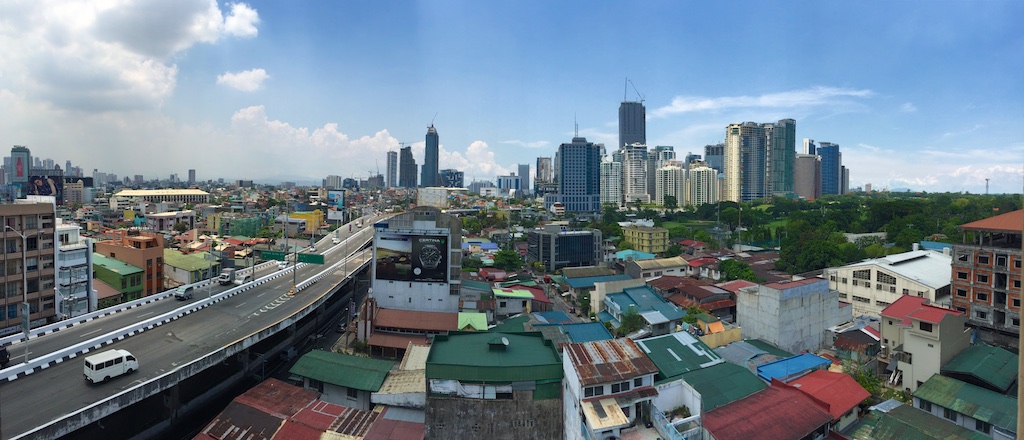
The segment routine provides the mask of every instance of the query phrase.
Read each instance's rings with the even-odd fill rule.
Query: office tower
[[[440,178],[442,186],[453,188],[463,188],[464,184],[464,172],[453,169],[445,169],[440,171]]]
[[[821,197],[821,158],[814,154],[799,154],[795,156],[794,171],[794,192],[799,196],[807,200],[815,200]]]
[[[342,176],[336,175],[328,175],[323,182],[323,188],[330,190],[337,190],[342,188],[343,180]]]
[[[767,161],[767,143],[764,126],[751,122],[729,124],[727,128],[724,155],[724,170],[726,185],[723,200],[738,202],[746,202],[768,197],[766,181]]]
[[[600,201],[601,197],[600,188],[600,169],[602,145],[589,142],[583,137],[573,137],[572,142],[560,144],[558,152],[559,164],[558,176],[559,174],[558,190],[557,194],[546,194],[544,200],[546,210],[550,208],[555,203],[561,203],[567,212],[599,212],[601,208]]]
[[[518,174],[520,178],[521,182],[521,191],[525,194],[530,192],[530,168],[529,164],[518,164]]]
[[[196,182],[196,170],[194,169],[189,169],[188,172],[188,184],[193,186]]]
[[[841,188],[843,183],[843,171],[840,148],[838,144],[827,142],[822,142],[816,147],[817,155],[821,157],[821,194],[842,194]]]
[[[768,155],[768,173],[767,182],[769,186],[766,192],[768,196],[783,195],[792,193],[794,183],[793,170],[795,155],[795,129],[796,121],[792,119],[783,119],[773,124],[764,124],[768,143],[767,147]]]
[[[428,129],[426,136],[425,149],[425,157],[423,166],[421,168],[421,173],[420,185],[426,187],[432,187],[439,186],[439,169],[438,160],[439,138],[437,131],[432,124]]]
[[[616,208],[621,207],[623,203],[622,186],[622,163],[613,161],[609,158],[605,158],[600,165],[600,193],[601,197],[600,201],[601,205],[611,204]]]
[[[688,153],[685,157],[683,164],[684,167],[689,167],[690,164],[695,161],[700,161],[702,160],[702,156],[700,154]]]
[[[648,191],[647,171],[648,155],[647,145],[639,144],[629,144],[621,147],[613,156],[617,161],[622,163],[622,168],[623,180],[622,187],[624,204],[629,205],[636,201],[643,203],[650,202],[650,195]]]
[[[691,205],[696,206],[715,203],[719,201],[718,192],[718,171],[710,167],[704,161],[692,161],[689,166],[686,184],[686,201],[680,201],[680,206],[684,206]]]
[[[716,170],[720,173],[724,171],[724,155],[725,143],[720,143],[718,144],[704,146],[704,160],[708,166]]]
[[[802,154],[808,154],[813,155],[817,154],[816,149],[815,141],[813,139],[805,138],[803,140]]]
[[[679,207],[684,205],[685,199],[683,190],[686,178],[686,173],[684,169],[674,165],[671,165],[659,168],[655,171],[655,196],[654,203],[664,206],[666,196],[675,197],[675,207]]]
[[[144,183],[144,179],[143,175],[134,175],[134,179],[133,180],[134,184],[138,185],[142,185]]]
[[[386,183],[388,188],[393,188],[397,186],[398,182],[398,152],[394,151],[388,151],[386,158]]]
[[[619,111],[619,143],[616,148],[620,148],[627,145],[636,144],[646,145],[645,108],[642,102],[636,102],[624,101],[620,104]]]
[[[841,174],[842,178],[839,190],[841,194],[847,194],[849,190],[849,170],[845,166],[841,166]]]
[[[521,196],[524,189],[522,177],[515,174],[517,173],[511,173],[508,175],[501,175],[496,177],[497,187],[503,196],[510,197],[517,197]]]
[[[537,159],[535,177],[535,182],[552,182],[553,180],[552,158],[548,157],[538,157]]]
[[[415,188],[417,185],[417,165],[413,157],[411,147],[404,147],[400,149],[399,170],[399,186],[405,188]]]
[[[676,160],[676,154],[673,146],[656,146],[648,151],[648,156],[646,173],[647,177],[647,192],[651,200],[656,199],[655,192],[655,171],[660,168],[669,165],[669,161]]]

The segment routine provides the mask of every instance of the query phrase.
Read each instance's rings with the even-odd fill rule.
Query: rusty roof
[[[964,224],[960,226],[960,230],[969,231],[1003,232],[1020,234],[1024,228],[1024,209],[1011,212]]]
[[[377,312],[374,327],[395,328],[424,331],[422,332],[457,330],[458,324],[458,314],[454,313],[402,310],[381,308]],[[398,348],[406,348],[404,344]]]
[[[703,415],[704,427],[715,438],[720,440],[766,438],[782,440],[789,439],[796,440],[807,437],[818,429],[830,423],[834,418],[826,409],[827,405],[778,380],[773,380],[770,387],[707,412]]]
[[[578,372],[582,385],[591,385],[620,381],[658,372],[657,366],[644,354],[632,339],[626,338],[617,339],[567,344],[563,350],[568,354],[570,361]]]

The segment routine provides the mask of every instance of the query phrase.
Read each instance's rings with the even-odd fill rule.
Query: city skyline
[[[873,189],[985,192],[1021,192],[1024,140],[1015,124],[1024,114],[1024,85],[1015,79],[1024,61],[1019,55],[1024,39],[1013,18],[1024,13],[1024,5],[1007,1],[969,3],[845,5],[741,2],[727,5],[705,5],[530,2],[482,7],[469,3],[328,4],[220,3],[198,0],[154,7],[128,2],[116,7],[81,1],[0,5],[7,22],[0,28],[0,101],[6,116],[0,123],[0,145],[25,145],[37,156],[119,175],[182,176],[194,168],[198,179],[319,182],[326,175],[362,178],[385,170],[387,152],[411,145],[416,163],[424,163],[423,127],[433,124],[445,135],[439,147],[437,168],[463,170],[467,183],[517,172],[517,165],[552,155],[576,134],[617,151],[619,103],[644,100],[647,145],[672,145],[680,158],[724,141],[728,124],[796,119],[796,138],[840,144],[852,189],[871,182]],[[570,23],[594,23],[585,34],[568,31]],[[629,30],[611,23],[634,22]]]

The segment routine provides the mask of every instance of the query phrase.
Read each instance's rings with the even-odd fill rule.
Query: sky
[[[550,156],[575,134],[615,148],[619,102],[643,100],[647,113],[647,144],[673,146],[679,157],[723,141],[728,123],[795,118],[798,137],[839,144],[852,187],[907,188],[919,191],[985,193],[1019,193],[1024,185],[1024,42],[1024,2],[994,0],[982,2],[652,1],[392,1],[380,2],[156,0],[4,0],[0,12],[0,151],[19,144],[30,148],[34,156],[124,176],[187,178],[188,169],[197,169],[197,179],[318,182],[328,175],[361,178],[385,172],[386,152],[409,145],[421,165],[426,128],[433,123],[441,137],[440,167],[464,170],[467,183],[517,171],[515,165]]]

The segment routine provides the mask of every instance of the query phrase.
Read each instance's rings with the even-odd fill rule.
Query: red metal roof
[[[581,383],[586,386],[620,381],[658,372],[657,366],[640,350],[632,339],[626,338],[617,339],[567,344],[563,349],[578,372]]]
[[[453,313],[401,310],[381,308],[377,312],[374,327],[380,327],[395,328],[424,331],[432,331],[436,332],[453,330],[457,330],[458,322],[458,313]]]
[[[416,345],[429,345],[425,336],[419,335],[404,335],[375,332],[369,337],[368,345],[372,346],[393,348],[400,349],[406,349],[409,343]]]
[[[901,325],[910,325],[910,320],[915,319],[930,323],[937,324],[947,315],[963,316],[961,312],[951,310],[928,304],[926,304],[927,298],[904,295],[881,311],[881,316],[899,319]]]
[[[971,231],[983,231],[996,232],[1021,233],[1024,228],[1024,209],[1011,212],[964,224],[960,226],[960,230]]]
[[[861,330],[866,333],[873,337],[876,341],[879,341],[881,337],[880,332],[879,330],[874,328],[870,326],[866,326],[861,329]]]
[[[825,408],[825,404],[777,380],[773,380],[771,386],[744,398],[719,407],[706,413],[703,418],[705,428],[718,440],[743,440],[759,438],[779,440],[799,440],[832,421],[833,417]]]
[[[780,282],[776,282],[764,284],[766,286],[774,289],[781,290],[803,286],[810,284],[824,282],[825,280],[821,278],[808,278],[801,280]]]
[[[738,293],[739,289],[747,287],[755,286],[758,284],[749,281],[743,280],[735,280],[727,282],[716,284],[716,286],[734,293]]]
[[[392,420],[383,418],[379,418],[362,439],[366,440],[424,440],[425,432],[424,424],[397,420]]]
[[[789,383],[800,391],[829,405],[829,412],[834,420],[838,420],[847,412],[854,408],[861,402],[870,397],[870,393],[863,388],[850,375],[824,370],[816,370]]]

